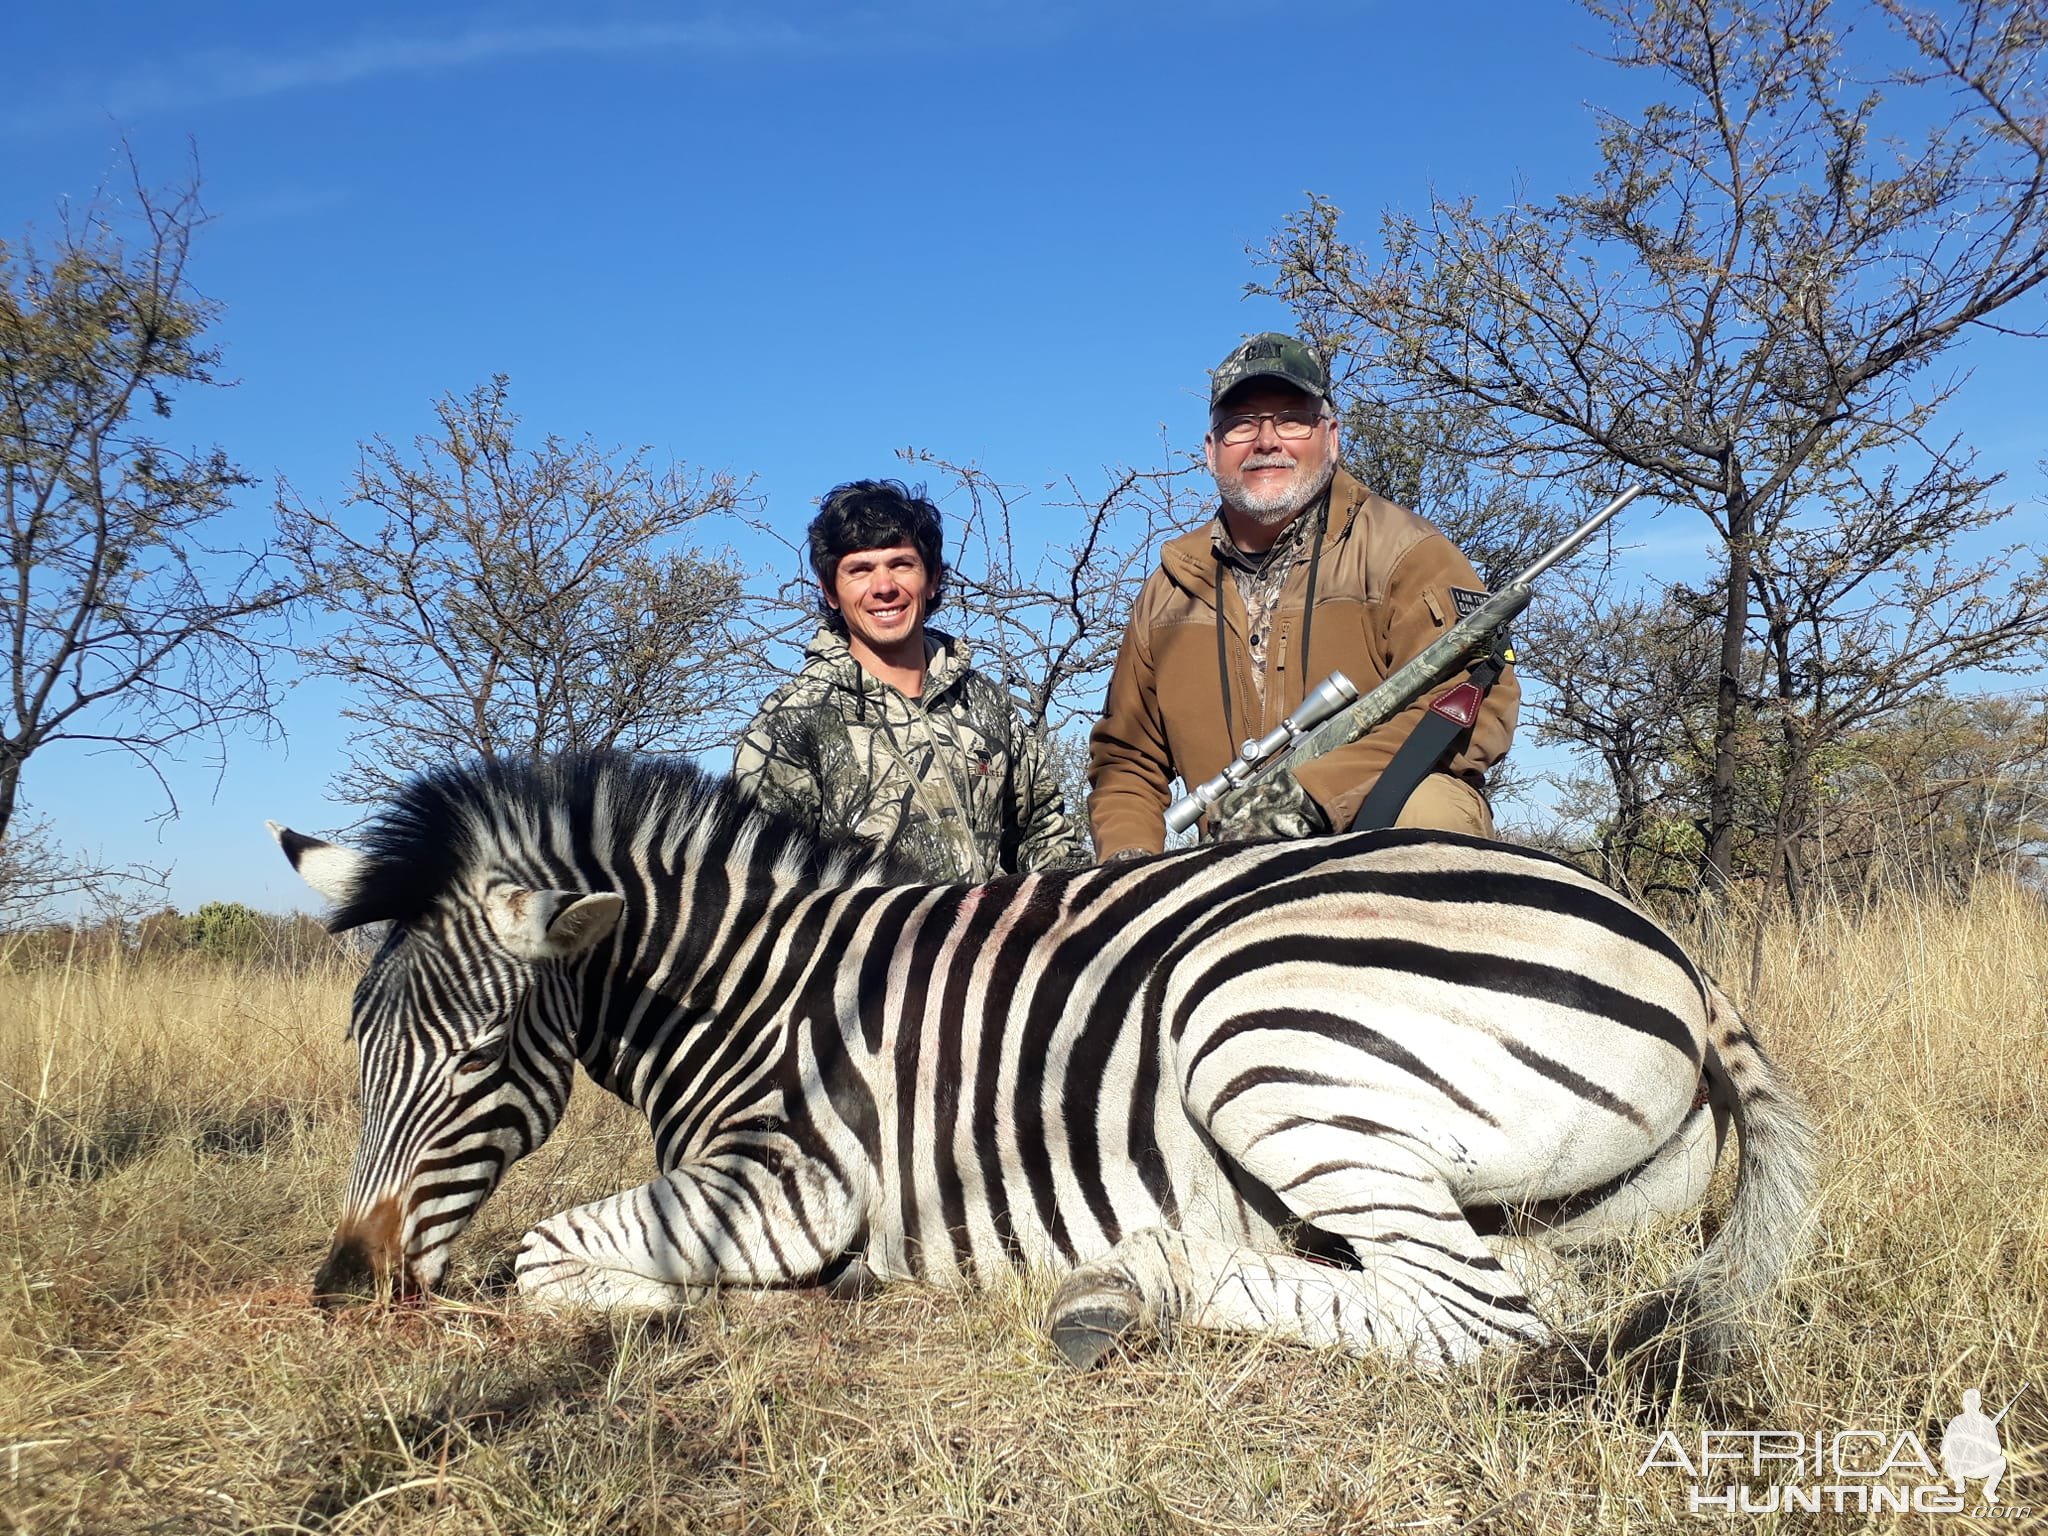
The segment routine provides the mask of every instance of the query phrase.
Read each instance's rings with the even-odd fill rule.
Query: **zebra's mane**
[[[337,932],[374,922],[408,923],[422,916],[466,875],[485,865],[516,871],[532,867],[581,866],[598,855],[616,867],[628,864],[639,849],[662,848],[670,858],[736,860],[822,885],[917,878],[866,843],[823,837],[761,807],[723,776],[708,774],[679,758],[582,751],[535,762],[489,759],[427,770],[408,783],[371,820],[354,844],[370,861],[354,893],[331,914],[328,927]]]

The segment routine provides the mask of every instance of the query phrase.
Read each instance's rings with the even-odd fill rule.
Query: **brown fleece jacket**
[[[1370,492],[1340,469],[1331,487],[1329,521],[1318,574],[1310,657],[1299,654],[1310,563],[1304,555],[1289,576],[1272,620],[1263,703],[1252,677],[1245,608],[1229,572],[1221,573],[1234,741],[1226,732],[1215,635],[1218,567],[1210,525],[1169,541],[1134,605],[1090,749],[1090,822],[1099,858],[1127,849],[1162,849],[1170,783],[1176,775],[1191,786],[1217,774],[1245,738],[1264,734],[1298,706],[1309,687],[1339,669],[1365,694],[1433,641],[1458,619],[1450,588],[1482,589],[1465,555],[1423,518]],[[1363,739],[1306,765],[1299,778],[1336,828],[1347,828],[1369,789],[1447,680]],[[1458,736],[1442,769],[1478,786],[1486,769],[1505,755],[1517,717],[1520,691],[1511,668],[1490,691],[1474,728]]]

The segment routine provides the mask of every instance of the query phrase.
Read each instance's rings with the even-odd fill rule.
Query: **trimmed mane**
[[[745,846],[751,862],[820,884],[917,880],[886,854],[855,840],[820,837],[742,795],[727,777],[706,773],[681,758],[580,751],[538,761],[487,759],[426,770],[374,815],[354,845],[371,860],[357,891],[328,920],[335,933],[377,921],[406,924],[424,915],[463,875],[486,860],[517,869],[535,857],[581,863],[593,854],[623,859],[635,847],[658,846],[680,850],[688,857],[720,859]]]

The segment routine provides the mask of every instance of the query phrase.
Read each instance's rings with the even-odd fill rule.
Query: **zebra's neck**
[[[867,915],[895,893],[888,887],[857,883],[866,872],[852,859],[819,859],[813,849],[791,846],[772,826],[749,819],[723,846],[704,822],[641,830],[618,948],[592,957],[584,976],[576,1035],[577,1054],[592,1079],[648,1116],[663,1167],[698,1154],[707,1137],[729,1121],[772,1112],[803,1070],[792,1052],[795,1028],[820,1006],[830,1015],[832,946],[818,937],[851,924],[872,927]]]

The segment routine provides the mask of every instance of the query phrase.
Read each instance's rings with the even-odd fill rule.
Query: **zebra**
[[[397,793],[351,849],[268,824],[298,874],[333,905],[330,926],[390,925],[353,998],[364,1122],[340,1221],[312,1288],[318,1304],[427,1293],[444,1278],[453,1243],[511,1166],[559,1124],[577,1068],[647,1116],[659,1175],[647,1184],[547,1217],[524,1236],[513,1265],[518,1292],[534,1306],[666,1309],[724,1287],[812,1286],[844,1270],[967,1288],[1027,1268],[1063,1275],[1048,1322],[1059,1355],[1085,1368],[1148,1326],[1246,1331],[1445,1368],[1498,1348],[1561,1343],[1526,1282],[1530,1256],[1622,1235],[1701,1201],[1731,1118],[1741,1142],[1731,1215],[1688,1273],[1639,1316],[1681,1315],[1725,1345],[1798,1254],[1812,1197],[1811,1134],[1799,1101],[1720,991],[1652,919],[1566,862],[1529,849],[1443,833],[1388,830],[1292,842],[1230,843],[974,886],[908,884],[881,853],[815,838],[683,762],[599,754],[435,769]]]

